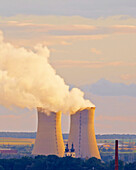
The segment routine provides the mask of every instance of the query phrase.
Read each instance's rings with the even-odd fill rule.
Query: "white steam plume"
[[[63,113],[74,112],[83,107],[88,107],[95,106],[88,100],[84,100],[84,94],[80,89],[74,88],[69,92],[69,86],[65,84],[64,80],[59,76],[57,75],[55,71],[49,63],[48,61],[49,55],[49,51],[46,46],[38,45],[34,48],[34,52],[30,50],[23,48],[15,48],[12,44],[4,42],[2,32],[0,32],[0,104],[6,107],[18,106],[19,107],[24,108],[26,107],[30,109],[37,107],[41,107],[45,108],[48,112],[51,111],[57,111],[61,110]]]

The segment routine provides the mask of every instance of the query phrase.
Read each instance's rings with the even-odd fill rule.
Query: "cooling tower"
[[[94,119],[95,109],[94,107],[92,108],[89,107],[82,110],[77,111],[75,114],[71,115],[71,122],[69,138],[68,143],[70,147],[72,143],[74,144],[76,157],[86,158],[95,157],[101,160],[99,152],[97,145],[94,128]]]
[[[51,111],[50,115],[47,115],[43,109],[42,108],[38,108],[38,127],[36,139],[33,151],[32,152],[33,155],[56,155],[61,157],[64,155],[64,151],[65,149],[62,135],[61,124],[61,112],[56,112],[58,113],[52,112]]]

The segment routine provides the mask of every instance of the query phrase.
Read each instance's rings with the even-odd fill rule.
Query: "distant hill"
[[[0,137],[5,137],[20,138],[30,138],[35,139],[36,137],[36,132],[0,132]],[[136,135],[126,134],[107,134],[101,135],[99,134],[95,136],[97,137],[95,138],[100,139],[136,139]],[[69,134],[65,133],[64,135],[63,133],[63,138],[66,139],[68,139]]]

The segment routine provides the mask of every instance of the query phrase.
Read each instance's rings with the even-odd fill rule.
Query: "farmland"
[[[119,141],[119,158],[123,161],[128,162],[132,162],[136,160],[136,135],[96,135],[98,147],[102,158],[105,162],[109,161],[113,159],[114,159],[115,139],[118,139]],[[17,150],[17,154],[10,154],[4,155],[0,154],[0,158],[19,158],[23,156],[31,156],[31,154],[35,141],[36,133],[30,133],[20,132],[22,133],[16,132],[0,132],[0,149],[6,149]],[[64,141],[65,145],[68,141],[68,134],[63,134]]]
[[[16,138],[4,137],[0,137],[0,145],[30,145],[34,144],[35,140],[36,139],[24,138]]]

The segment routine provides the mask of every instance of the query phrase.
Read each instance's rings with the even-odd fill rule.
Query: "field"
[[[97,142],[100,143],[115,143],[115,139],[97,139]],[[121,142],[127,143],[132,142],[136,142],[136,139],[130,139],[132,138],[128,139],[118,139],[120,143]]]
[[[36,139],[24,138],[16,138],[4,137],[0,137],[0,145],[30,145],[34,144],[35,140]]]
[[[32,152],[34,143],[35,143],[35,139],[33,138],[28,138],[6,137],[0,137],[0,149],[13,149],[17,150],[18,154],[9,154],[11,155],[5,154],[0,154],[0,159],[5,158],[18,158],[21,156],[30,156]],[[119,159],[126,162],[132,162],[136,160],[136,139],[119,139]],[[100,153],[102,160],[106,162],[111,160],[114,159],[115,149],[115,139],[97,139],[97,142]],[[64,143],[67,144],[68,140],[69,139],[64,139]],[[25,134],[24,134],[25,136],[27,135]]]

